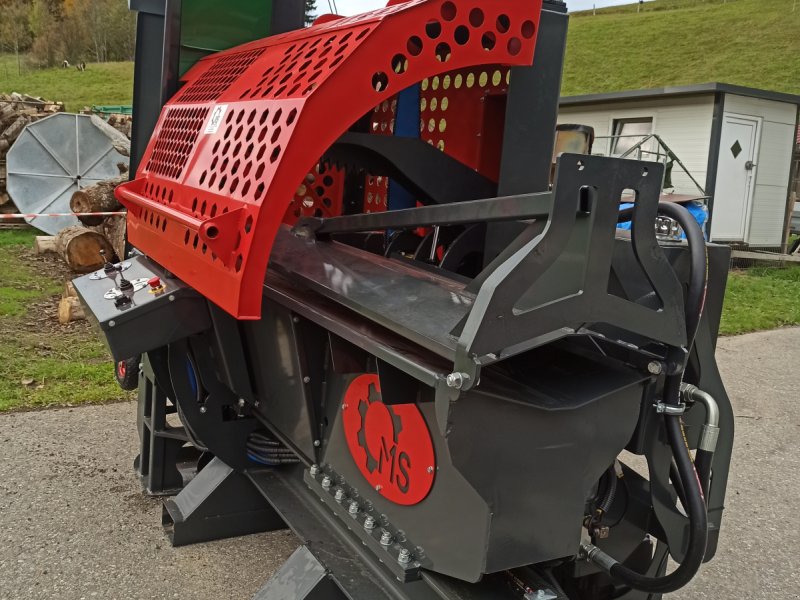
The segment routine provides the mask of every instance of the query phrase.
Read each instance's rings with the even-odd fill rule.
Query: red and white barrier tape
[[[74,216],[78,217],[83,216],[120,216],[128,214],[124,211],[117,211],[113,212],[97,212],[75,213],[70,212],[66,213],[59,213],[27,214],[18,213],[4,214],[0,214],[0,220],[7,220],[24,218],[55,217]]]

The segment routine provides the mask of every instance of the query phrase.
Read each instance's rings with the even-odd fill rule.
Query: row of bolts
[[[405,548],[401,548],[398,555],[398,562],[405,565],[411,561],[411,554],[409,550]],[[391,545],[393,541],[392,535],[389,531],[384,529],[381,534],[380,541],[381,545],[387,547]],[[371,532],[375,528],[376,524],[374,517],[367,515],[363,524],[364,529]],[[352,500],[348,507],[348,513],[354,518],[358,515],[360,508],[356,500]],[[341,488],[337,488],[333,498],[339,503],[345,502],[345,491]],[[326,491],[330,489],[332,482],[331,476],[325,475],[322,480],[321,485]],[[319,472],[318,465],[312,465],[310,472],[311,476],[316,476]]]

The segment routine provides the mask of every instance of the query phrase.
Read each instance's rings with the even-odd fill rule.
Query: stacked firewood
[[[13,213],[18,212],[6,191],[6,156],[10,148],[26,125],[57,112],[64,112],[64,107],[62,103],[49,101],[39,98],[14,92],[10,94],[0,94],[0,213]]]
[[[36,236],[34,246],[37,253],[56,252],[74,273],[89,273],[101,267],[106,259],[124,260],[125,254],[125,240],[126,220],[125,215],[102,216],[85,213],[121,212],[122,208],[114,196],[114,189],[129,178],[126,173],[116,178],[98,183],[75,192],[70,201],[70,208],[77,216],[81,224],[64,228],[55,236]]]

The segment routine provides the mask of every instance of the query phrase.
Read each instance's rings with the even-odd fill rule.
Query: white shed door
[[[755,181],[755,173],[757,152],[760,129],[760,118],[724,113],[720,145],[720,150],[711,222],[711,240],[744,241],[747,233]]]

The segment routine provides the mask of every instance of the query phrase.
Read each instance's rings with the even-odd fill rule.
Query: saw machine
[[[664,167],[656,163],[565,153],[551,166],[567,18],[564,4],[537,0],[410,0],[350,18],[326,14],[302,29],[302,1],[272,5],[272,35],[204,56],[179,77],[158,115],[143,83],[154,72],[137,63],[138,112],[135,177],[116,191],[128,211],[129,259],[74,281],[117,361],[143,354],[139,386],[140,475],[148,493],[165,495],[164,523],[175,545],[291,527],[300,547],[257,593],[257,599],[656,599],[685,585],[716,552],[732,445],[734,419],[713,358],[730,251],[707,243],[695,221],[682,207],[659,202]],[[177,75],[176,4],[168,2],[155,23],[164,29],[161,78]],[[680,225],[686,240],[656,237],[655,222],[666,217]],[[159,39],[141,13],[139,38]],[[620,212],[621,198],[635,198],[632,208]]]

